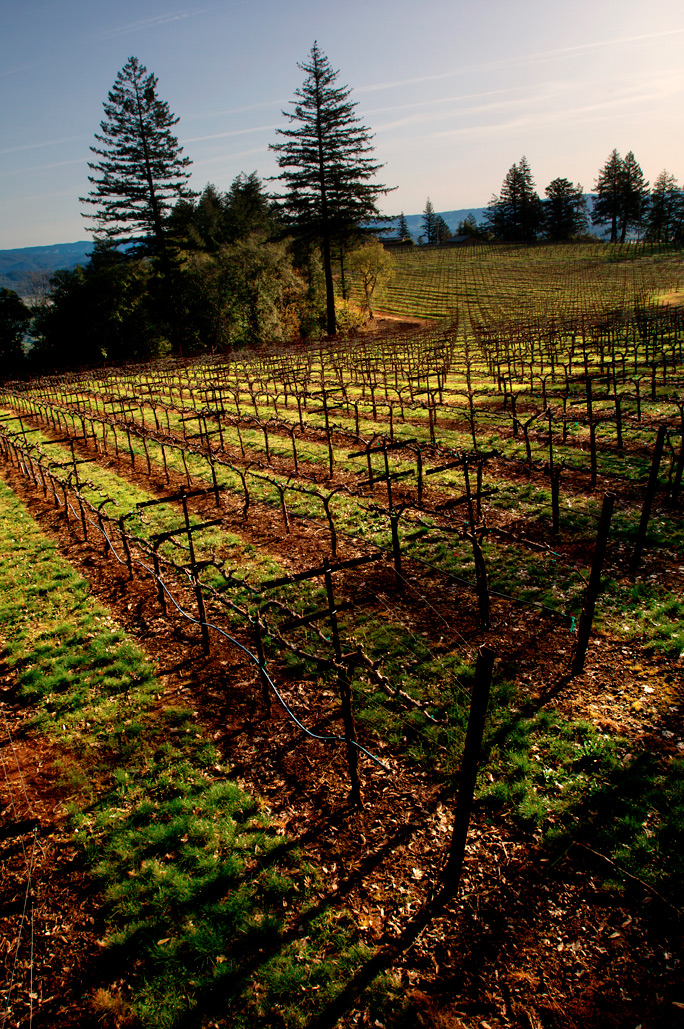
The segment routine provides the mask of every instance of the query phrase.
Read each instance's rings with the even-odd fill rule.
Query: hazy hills
[[[72,268],[79,264],[85,263],[94,246],[91,240],[45,246],[0,251],[0,287],[11,289],[23,296],[31,289],[31,285],[45,275],[50,275],[59,269]]]

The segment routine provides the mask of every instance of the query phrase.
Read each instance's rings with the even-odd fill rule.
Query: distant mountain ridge
[[[59,269],[70,269],[87,262],[94,245],[92,240],[46,246],[0,250],[0,286],[13,290],[21,295],[26,295],[33,278],[45,274],[51,275]],[[451,232],[455,233],[460,223],[471,216],[477,224],[484,218],[487,207],[479,207],[435,212],[443,218]],[[412,238],[418,242],[423,230],[423,212],[404,216]],[[384,224],[386,237],[398,231],[399,215]],[[593,197],[587,193],[588,211],[591,211]],[[594,228],[594,232],[601,235],[601,230]]]
[[[86,262],[94,246],[92,240],[70,243],[5,250],[0,250],[0,286],[24,295],[33,277],[45,274],[52,274],[59,269],[69,269]]]

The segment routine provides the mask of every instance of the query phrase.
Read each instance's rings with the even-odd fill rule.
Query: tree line
[[[338,75],[316,42],[306,60],[298,65],[305,76],[272,146],[280,171],[269,191],[255,173],[239,175],[225,193],[209,183],[200,194],[189,187],[190,162],[174,133],[178,120],[158,94],[158,80],[133,56],[125,63],[103,105],[104,116],[92,147],[88,194],[81,199],[93,224],[94,248],[88,264],[54,274],[42,298],[30,308],[10,290],[0,290],[0,357],[5,376],[31,370],[142,360],[172,352],[176,355],[335,333],[373,312],[373,295],[391,260],[377,240],[389,219],[381,216],[376,204],[392,190],[375,179],[382,166],[375,160],[372,133],[358,118],[350,87],[337,85]],[[525,156],[506,175],[499,195],[491,198],[482,226],[468,219],[458,227],[459,233],[497,240],[568,240],[583,236],[590,221],[582,188],[561,177],[551,182],[540,200]],[[611,242],[623,241],[635,228],[657,242],[681,242],[684,231],[684,199],[674,177],[663,171],[650,192],[632,152],[624,159],[614,150],[598,177],[591,223],[610,226]],[[423,217],[423,242],[440,243],[450,238],[449,228],[428,199]],[[351,277],[364,299],[360,310],[347,302]],[[399,219],[399,238],[409,238],[404,214]]]
[[[375,180],[381,165],[374,160],[372,135],[356,114],[349,87],[337,85],[338,74],[315,42],[307,60],[298,65],[306,76],[285,116],[287,127],[276,131],[279,139],[271,145],[280,168],[275,191],[268,191],[256,173],[239,175],[225,193],[209,183],[200,194],[189,187],[190,162],[174,133],[178,120],[158,94],[158,80],[133,56],[125,63],[109,93],[89,164],[90,191],[81,199],[93,224],[94,249],[87,265],[55,273],[41,302],[30,309],[8,289],[0,292],[0,355],[6,376],[27,367],[24,342],[28,330],[32,344],[28,362],[34,370],[139,360],[172,352],[177,355],[324,334],[330,335],[363,319],[363,306],[346,303],[351,275],[357,280],[368,312],[372,312],[372,296],[389,260],[377,240],[376,226],[383,221],[376,201],[391,190]]]
[[[505,177],[499,194],[491,198],[481,224],[477,226],[472,220],[462,222],[457,231],[475,237],[502,241],[529,242],[540,240],[563,242],[580,239],[588,233],[590,225],[609,230],[610,243],[624,243],[630,234],[636,233],[647,241],[679,245],[684,241],[684,191],[678,186],[675,177],[666,171],[660,173],[651,190],[632,151],[623,158],[614,148],[599,173],[595,182],[592,209],[588,210],[587,199],[582,186],[562,177],[555,178],[545,189],[545,199],[539,197],[526,156],[512,165]],[[435,213],[429,198],[423,213],[423,243],[444,243],[450,236],[449,230]]]

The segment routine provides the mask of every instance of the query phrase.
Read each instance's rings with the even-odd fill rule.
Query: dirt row
[[[164,704],[191,704],[201,727],[220,748],[233,776],[264,801],[283,832],[303,845],[320,868],[333,901],[354,912],[363,936],[383,953],[413,1011],[413,1024],[471,1028],[482,1026],[583,1027],[587,1025],[661,1027],[684,1026],[679,985],[681,951],[674,914],[647,890],[636,888],[625,899],[605,888],[606,860],[576,845],[563,855],[544,852],[537,839],[476,809],[460,897],[438,910],[425,927],[420,919],[447,851],[453,799],[440,779],[409,765],[388,747],[380,751],[393,770],[389,776],[370,764],[363,767],[365,808],[354,812],[346,804],[348,785],[342,752],[304,739],[281,710],[264,720],[256,674],[233,650],[216,642],[206,659],[195,630],[162,618],[149,584],[128,580],[95,550],[77,540],[59,515],[14,469],[2,472],[44,530],[59,541],[61,552],[90,580],[93,592],[152,657],[157,657]],[[34,890],[36,956],[33,990],[25,980],[29,970],[11,970],[24,982],[27,1012],[34,992],[32,1025],[83,1026],[107,1022],[91,1005],[98,985],[109,980],[97,940],[103,931],[99,903],[77,851],[64,831],[64,808],[70,797],[56,753],[25,731],[26,714],[5,669],[0,694],[5,733],[2,751],[16,787],[16,766],[23,769],[27,799],[25,812],[3,808],[4,824],[20,816],[37,819],[41,858],[36,866]],[[568,683],[562,675],[570,647],[535,613],[512,613],[504,602],[496,602],[493,632],[485,637],[477,633],[470,597],[443,609],[475,647],[484,640],[516,668],[531,701],[545,697],[569,716],[587,715],[609,730],[628,734],[637,743],[672,750],[674,743],[662,734],[672,700],[684,694],[682,679],[666,668],[669,696],[644,694],[641,673],[629,671],[618,641],[603,636],[593,641],[584,675]],[[6,968],[11,968],[25,858],[17,838],[0,839],[0,855],[11,874],[3,877],[2,903]],[[311,561],[312,541],[307,535],[282,541],[267,509],[249,527],[250,539],[292,560],[299,546]],[[288,694],[313,726],[330,725],[331,707],[308,680],[286,682]],[[328,1024],[364,1024],[364,1001],[351,993],[347,1004],[327,1013]],[[392,599],[413,631],[434,633],[431,614],[413,603]],[[389,568],[364,579],[366,588],[390,595],[393,579]],[[135,476],[123,461],[119,473],[151,489],[148,477]],[[426,572],[416,589],[434,597],[434,583]],[[117,1025],[116,1011],[105,1017]]]

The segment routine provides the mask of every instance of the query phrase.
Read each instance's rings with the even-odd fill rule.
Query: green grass
[[[58,746],[74,838],[102,887],[106,928],[103,940],[112,981],[125,981],[131,1009],[145,1027],[207,1025],[218,1012],[236,1026],[302,1026],[339,990],[369,954],[359,943],[352,919],[329,906],[317,874],[276,829],[258,802],[235,784],[196,724],[194,711],[176,707],[157,712],[161,692],[153,666],[90,595],[88,585],[60,556],[55,545],[41,534],[23,506],[4,484],[0,484],[0,625],[3,662],[16,672],[18,695],[31,717],[30,734],[49,734]],[[102,987],[92,1002],[101,1014],[116,1006],[115,994]]]

